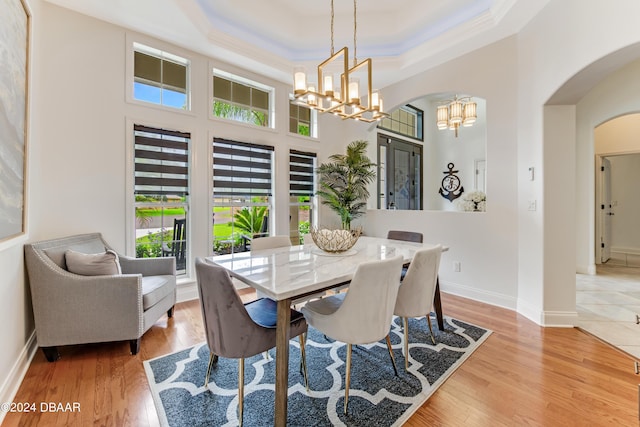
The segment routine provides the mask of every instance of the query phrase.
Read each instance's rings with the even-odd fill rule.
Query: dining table
[[[275,402],[274,413],[274,426],[285,426],[287,419],[287,406],[288,384],[290,309],[293,301],[341,286],[347,286],[359,265],[366,262],[381,260],[402,255],[405,265],[410,263],[416,251],[422,248],[434,247],[435,244],[410,242],[367,236],[361,236],[352,248],[344,252],[338,253],[325,252],[311,242],[300,245],[289,246],[256,251],[242,252],[209,257],[208,260],[225,268],[231,276],[243,282],[265,296],[277,301]],[[437,293],[434,303],[439,329],[443,329],[442,313],[438,284]],[[449,249],[443,246],[443,251]]]

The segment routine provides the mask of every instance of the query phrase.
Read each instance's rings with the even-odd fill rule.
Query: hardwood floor
[[[436,392],[405,425],[413,426],[561,426],[638,425],[638,384],[640,380],[633,372],[633,361],[628,355],[577,329],[541,328],[514,312],[443,293],[443,310],[445,314],[495,331],[487,340]],[[141,361],[185,348],[205,340],[198,300],[177,304],[174,319],[163,318],[143,336],[140,353],[136,356],[129,355],[129,342],[61,347],[61,360],[54,363],[47,363],[42,352],[38,351],[15,398],[16,403],[36,403],[36,413],[8,413],[2,426],[157,426],[158,420]],[[41,402],[80,403],[80,412],[41,412]]]

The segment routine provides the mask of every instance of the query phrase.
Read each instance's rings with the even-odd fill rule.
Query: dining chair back
[[[244,359],[261,353],[276,346],[276,330],[277,308],[275,301],[265,298],[244,304],[234,287],[228,272],[222,267],[206,261],[198,257],[195,262],[198,288],[207,344],[210,351],[209,364],[205,380],[205,387],[207,387],[212,368],[216,364],[218,357],[235,358],[239,359],[238,379],[239,413],[239,422],[242,426],[244,386]],[[304,348],[304,336],[308,327],[304,317],[300,312],[292,309],[289,339],[300,335],[300,345],[305,384],[309,387],[306,375],[306,364]]]
[[[347,290],[343,295],[343,301],[334,314],[330,325],[327,325],[326,331],[328,335],[340,341],[358,345],[376,342],[386,337],[389,332],[399,286],[398,275],[402,264],[401,257],[399,256],[387,260],[364,263],[358,266]]]
[[[406,241],[410,242],[419,243],[423,243],[423,234],[418,232],[405,231],[397,230],[390,230],[387,235],[387,239]]]
[[[274,236],[260,237],[252,239],[251,244],[251,251],[262,250],[280,247],[291,246],[291,241],[289,236],[285,235],[276,235]]]
[[[403,260],[401,255],[388,259],[360,264],[356,269],[347,292],[325,297],[319,300],[309,302],[301,309],[309,324],[327,336],[339,341],[347,343],[344,413],[347,412],[350,383],[351,357],[352,344],[368,344],[376,342],[386,337],[387,348],[395,371],[397,373],[389,336],[391,322],[399,285],[399,276]]]
[[[432,342],[436,344],[430,319],[430,314],[434,301],[438,273],[442,250],[440,244],[436,246],[416,251],[399,288],[394,310],[394,314],[402,318],[404,325],[404,336],[405,368],[408,368],[408,317],[414,318],[426,316],[431,335]]]

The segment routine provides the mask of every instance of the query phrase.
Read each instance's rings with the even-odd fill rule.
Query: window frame
[[[405,104],[392,111],[391,114],[395,113],[397,111],[403,110],[416,115],[416,122],[414,127],[416,134],[416,136],[409,135],[402,132],[391,129],[383,126],[384,120],[392,120],[390,115],[390,118],[383,119],[377,124],[376,128],[383,131],[392,133],[407,138],[418,141],[424,142],[424,111],[410,104]]]
[[[215,227],[215,208],[221,206],[230,208],[231,221],[233,223],[234,209],[267,207],[267,236],[272,233],[275,215],[275,169],[274,165],[275,157],[275,146],[243,142],[215,136],[211,138],[209,172],[210,170],[210,200],[212,216],[212,228]],[[234,190],[226,197],[229,201],[221,203],[216,203],[216,143],[232,147],[226,151],[232,151],[234,146],[241,147],[240,151],[245,150],[250,153],[252,149],[256,149],[259,157],[265,158],[264,154],[269,153],[270,158],[267,162],[259,161],[257,163],[268,165],[270,189],[263,191],[259,191],[254,194],[234,194]],[[250,236],[234,236],[235,231],[232,231],[228,239],[214,239],[213,229],[210,236],[211,242],[210,247],[213,254],[217,240],[223,243],[230,243],[232,253],[237,252],[235,246],[239,239],[243,239],[246,247]],[[252,173],[260,173],[255,171],[241,172],[231,172],[226,175],[219,175],[227,178],[231,178],[230,182],[234,181],[234,177],[240,179],[245,178]],[[267,199],[263,201],[253,201],[254,197]],[[233,168],[233,164],[224,166]],[[220,168],[226,170],[234,171],[232,169]],[[227,158],[228,163],[233,161]],[[233,197],[238,197],[234,202]],[[258,169],[268,169],[259,167]],[[242,156],[251,158],[251,156]]]
[[[308,206],[310,210],[309,225],[311,228],[317,224],[317,198],[316,194],[317,188],[317,176],[315,172],[318,162],[318,158],[317,153],[298,150],[291,148],[289,151],[289,159],[288,163],[289,167],[289,203],[290,215],[292,207]],[[302,195],[302,189],[296,189],[292,188],[292,183],[297,181],[292,181],[292,169],[292,157],[295,156],[313,158],[310,171],[300,171],[303,175],[312,176],[311,192],[309,194],[309,202],[292,202],[292,197],[297,197]],[[292,232],[294,231],[290,224],[289,231],[289,235],[293,242],[300,241],[301,234],[300,233],[300,223],[298,218],[298,224],[296,228],[297,234],[293,237]]]
[[[191,69],[193,61],[189,56],[172,54],[172,48],[155,41],[139,40],[127,35],[127,40],[128,52],[126,64],[127,69],[126,88],[126,101],[129,103],[147,107],[160,109],[166,111],[176,112],[183,114],[194,115],[192,108],[192,92]],[[166,56],[167,61],[178,63],[184,61],[186,68],[186,108],[179,108],[159,103],[149,102],[141,99],[135,98],[134,87],[136,82],[135,71],[135,55],[136,51],[153,56],[153,52],[159,52]]]
[[[210,120],[218,120],[230,123],[238,124],[250,127],[254,129],[261,129],[275,131],[276,127],[275,108],[276,88],[245,77],[210,66],[209,85],[209,101],[208,112]],[[248,108],[251,112],[254,108],[257,110],[264,111],[263,109],[255,107],[251,105],[240,104],[233,101],[215,97],[214,90],[214,78],[220,78],[255,89],[268,93],[268,108],[267,112],[268,122],[268,126],[261,126],[253,123],[215,115],[213,107],[216,100],[219,99],[224,102],[239,106],[243,108]]]
[[[296,103],[292,94],[290,94],[289,99],[287,128],[288,134],[293,136],[298,137],[317,140],[318,136],[318,114],[317,110],[313,109],[300,105]],[[298,114],[295,118],[299,126],[300,119],[299,118],[299,108],[305,108],[309,110],[310,114],[310,120],[309,124],[310,128],[310,135],[304,135],[297,132],[291,132],[291,120],[295,117],[292,117],[291,112],[292,105],[298,107]]]
[[[178,272],[179,277],[190,276],[190,262],[192,250],[191,227],[191,202],[190,197],[192,181],[192,165],[194,136],[192,132],[174,129],[166,129],[172,126],[165,126],[145,123],[139,120],[134,120],[127,119],[129,132],[127,148],[128,165],[127,182],[127,199],[128,213],[126,237],[127,241],[127,252],[130,256],[137,257],[137,238],[136,234],[137,224],[136,209],[140,207],[167,208],[183,207],[186,221],[186,262],[185,269]],[[136,181],[136,127],[145,128],[151,130],[165,131],[171,133],[188,135],[187,149],[186,174],[187,185],[183,195],[186,200],[179,202],[136,202],[137,193],[135,189]],[[165,224],[161,226],[167,231],[173,231],[173,224]]]

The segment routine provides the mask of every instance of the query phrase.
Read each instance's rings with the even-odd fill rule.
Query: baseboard
[[[193,300],[199,298],[197,287],[197,283],[194,281],[183,281],[178,284],[176,294],[176,302],[183,302]]]
[[[543,321],[542,326],[547,327],[555,327],[570,328],[574,327],[577,323],[578,319],[578,313],[574,311],[573,312],[551,311],[546,311],[542,313],[542,317]]]
[[[542,318],[541,309],[538,307],[536,307],[521,299],[517,299],[517,312],[538,325],[542,325]]]
[[[488,304],[512,310],[516,310],[516,302],[515,298],[506,295],[473,288],[452,282],[440,280],[441,291],[455,295],[471,299]]]
[[[37,349],[36,335],[34,330],[29,338],[9,373],[0,390],[0,403],[4,403],[13,402],[15,396],[24,378]],[[0,425],[1,425],[7,412],[5,411],[0,411]]]
[[[581,274],[591,275],[595,275],[596,273],[596,264],[590,264],[586,266],[582,265],[580,265],[576,266],[576,273]]]

